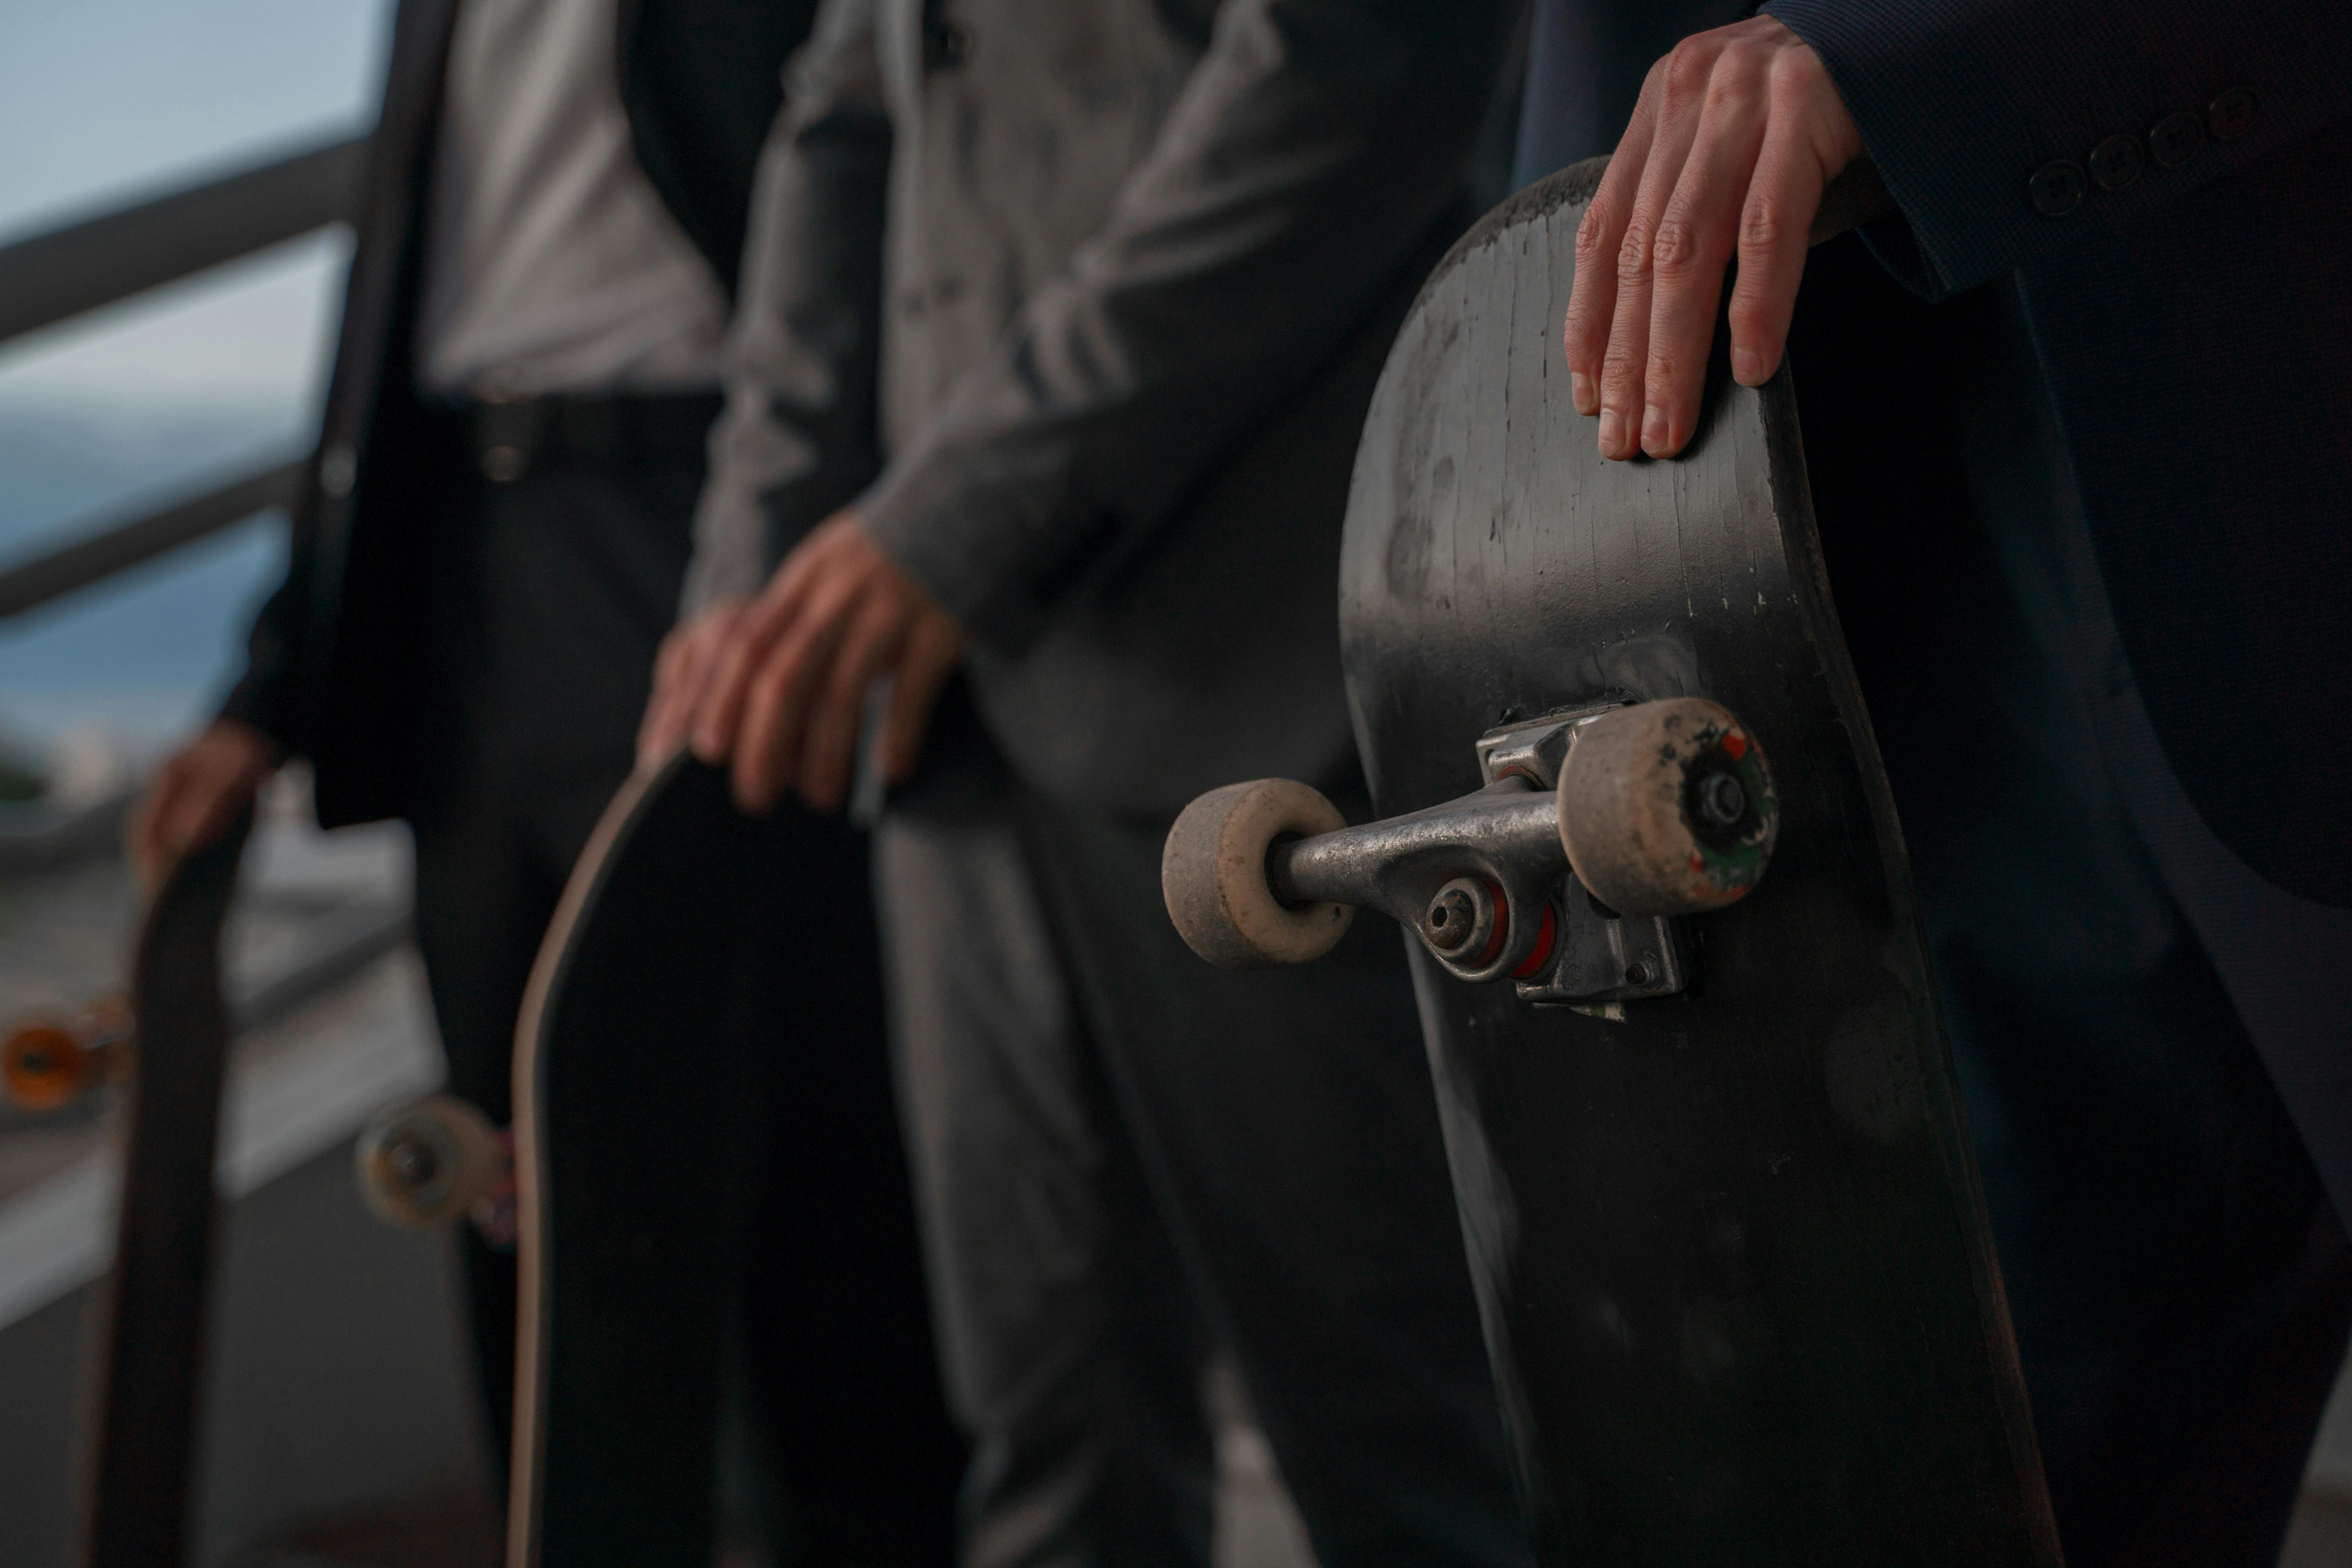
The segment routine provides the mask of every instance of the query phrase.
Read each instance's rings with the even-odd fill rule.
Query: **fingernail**
[[[1735,380],[1745,385],[1755,385],[1764,379],[1761,356],[1752,349],[1736,346],[1732,351],[1731,359]]]
[[[1572,404],[1580,414],[1590,416],[1596,411],[1597,402],[1592,379],[1583,373],[1571,373],[1570,385]]]
[[[1621,415],[1614,409],[1604,408],[1600,415],[1598,436],[1598,447],[1603,457],[1613,458],[1618,455],[1623,443],[1624,423]]]
[[[1663,410],[1655,406],[1645,407],[1642,428],[1642,445],[1644,451],[1653,456],[1662,455],[1668,445],[1668,423]]]

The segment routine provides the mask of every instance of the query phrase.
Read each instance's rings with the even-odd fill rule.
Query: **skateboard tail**
[[[167,872],[144,911],[132,961],[131,1011],[142,1044],[123,1117],[123,1172],[95,1404],[96,1440],[87,1480],[83,1562],[89,1568],[146,1568],[185,1562],[215,1213],[214,1171],[230,1027],[220,980],[220,937],[252,818],[248,810],[213,842],[185,857]]]

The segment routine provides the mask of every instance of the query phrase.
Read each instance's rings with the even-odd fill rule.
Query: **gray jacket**
[[[755,589],[798,537],[852,500],[876,540],[971,632],[972,681],[989,731],[1026,778],[1056,796],[1125,813],[1170,814],[1203,788],[1253,775],[1331,778],[1349,766],[1350,736],[1338,658],[1335,562],[1361,416],[1396,325],[1427,268],[1470,213],[1460,198],[1466,163],[1509,44],[1517,0],[829,0],[786,79],[786,102],[759,172],[725,416],[700,516],[688,606]]]

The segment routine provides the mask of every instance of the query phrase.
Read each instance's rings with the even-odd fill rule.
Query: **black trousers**
[[[690,446],[667,464],[592,465],[560,448],[532,453],[520,474],[502,483],[488,479],[473,419],[452,412],[436,455],[446,506],[428,525],[436,538],[438,571],[419,613],[428,621],[420,742],[427,750],[414,826],[416,849],[415,925],[448,1065],[448,1088],[501,1124],[512,1121],[511,1051],[523,989],[563,885],[599,815],[629,770],[656,646],[674,620],[701,470]],[[517,1279],[512,1256],[490,1252],[468,1227],[463,1246],[481,1384],[501,1459],[511,1438]]]
[[[1513,1568],[1532,1562],[1517,1513],[1403,953],[1392,923],[1367,919],[1318,964],[1250,973],[1213,970],[1187,951],[1165,915],[1158,879],[1166,823],[1122,821],[1047,802],[1007,776],[982,740],[958,745],[951,720],[934,728],[929,776],[898,797],[877,834],[877,858],[901,1082],[952,1402],[976,1443],[964,1493],[966,1568],[1208,1563],[1214,1460],[1200,1379],[1211,1346],[1227,1346],[1326,1568]]]
[[[436,531],[446,542],[430,603],[429,779],[415,817],[417,931],[449,1067],[449,1087],[501,1122],[512,1120],[512,1044],[525,982],[565,881],[595,822],[629,770],[657,643],[674,621],[702,475],[701,436],[717,411],[716,397],[638,400],[634,409],[551,409],[531,421],[449,422],[449,506]],[[949,1559],[958,1448],[945,1415],[932,1352],[878,1007],[878,974],[840,976],[874,994],[871,1004],[845,1009],[863,1027],[815,1033],[838,1060],[782,1062],[753,1087],[737,1342],[761,1445],[780,1474],[794,1563],[938,1563]],[[512,1430],[516,1331],[516,1262],[484,1247],[468,1227],[463,1246],[479,1377],[502,1458]],[[482,451],[531,438],[519,476],[499,483],[482,477]],[[592,438],[565,443],[564,416]]]
[[[2034,447],[2056,446],[2044,412],[1993,389],[2033,384],[2023,325],[1997,289],[1931,310],[1904,296],[1849,242],[1816,252],[1791,352],[1824,547],[1910,852],[2069,1568],[2270,1568],[2352,1322],[2352,1254],[2311,1156],[2229,991],[2129,804],[2137,762],[2101,716],[2131,692],[2126,667],[2087,658],[2105,607],[2058,460],[2036,465]],[[1925,409],[1885,395],[1889,366],[1950,400]]]

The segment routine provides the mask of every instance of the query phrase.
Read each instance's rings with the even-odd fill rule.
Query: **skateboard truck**
[[[1673,919],[1723,908],[1745,895],[1765,871],[1778,830],[1777,801],[1763,752],[1727,710],[1690,697],[1637,704],[1591,706],[1498,728],[1475,743],[1485,786],[1451,803],[1351,828],[1321,794],[1292,780],[1260,780],[1204,794],[1181,815],[1163,850],[1163,891],[1173,923],[1197,954],[1224,968],[1306,963],[1335,946],[1360,906],[1379,909],[1412,929],[1441,966],[1465,982],[1513,981],[1520,998],[1537,1004],[1607,1003],[1676,994],[1686,986],[1687,960]]]

